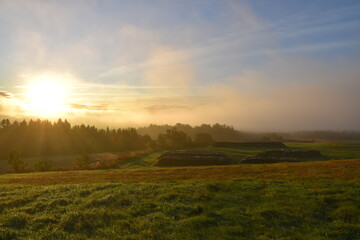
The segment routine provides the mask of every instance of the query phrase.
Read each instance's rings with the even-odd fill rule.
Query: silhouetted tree
[[[206,133],[196,133],[194,143],[197,146],[209,146],[213,144],[214,142],[214,140],[210,134]]]
[[[181,131],[179,131],[175,128],[173,128],[169,130],[164,134],[159,134],[158,138],[158,142],[161,148],[174,150],[175,149],[180,149],[189,147],[192,145],[192,141],[190,137],[185,133]]]
[[[20,158],[19,153],[16,151],[14,150],[9,153],[9,157],[8,162],[13,168],[15,173],[23,172],[25,171],[26,165],[24,160]]]

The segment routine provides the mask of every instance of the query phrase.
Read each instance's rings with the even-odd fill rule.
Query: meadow
[[[360,239],[360,159],[351,159],[358,154],[359,145],[346,143],[347,147],[342,150],[343,145],[336,143],[318,144],[296,144],[291,147],[319,149],[330,158],[340,160],[314,161],[291,163],[261,164],[249,164],[221,166],[162,168],[153,166],[160,152],[144,154],[123,165],[119,169],[47,172],[10,174],[0,175],[0,239],[165,239],[331,239]],[[225,149],[227,154],[236,157],[258,153],[261,149],[232,149]]]
[[[326,157],[319,159],[309,159],[312,160],[321,161],[335,159],[351,159],[360,158],[360,141],[344,141],[332,142],[326,141],[328,142],[309,143],[303,144],[286,143],[287,147],[295,149],[309,149],[318,150]],[[122,153],[110,152],[89,154],[94,161],[100,159],[113,161],[115,159],[120,155],[131,155],[129,162],[125,156],[124,162],[119,165],[118,168],[123,169],[153,168],[157,161],[157,157],[159,157],[163,151],[134,151],[132,152],[120,152]],[[221,147],[202,147],[198,148],[193,148],[193,150],[202,150],[212,152],[224,152],[228,157],[237,161],[244,157],[257,154],[268,149],[266,148],[243,148],[229,147],[225,148]],[[73,169],[74,161],[79,155],[67,155],[63,156],[49,156],[41,158],[52,161],[52,168],[56,170],[69,170]],[[0,161],[0,172],[4,173],[11,168],[5,158]],[[40,158],[36,157],[31,157],[27,158],[24,158],[29,166],[31,166]]]
[[[319,159],[309,159],[312,160],[321,161],[335,159],[349,159],[360,158],[360,142],[356,141],[341,141],[337,142],[323,142],[302,144],[286,143],[286,147],[297,149],[309,149],[318,150],[326,157]],[[135,152],[110,152],[89,154],[94,161],[100,159],[113,161],[115,159],[120,155],[128,154],[133,155],[130,161],[125,160],[123,164],[119,164],[118,168],[123,169],[152,168],[157,163],[157,159],[164,151],[151,151],[147,152],[141,151]],[[230,158],[235,160],[235,161],[247,156],[254,155],[268,149],[266,148],[242,148],[230,147],[226,148],[218,147],[201,147],[199,148],[194,148],[191,150],[199,150],[219,152],[223,152]],[[48,156],[41,158],[49,160],[52,162],[52,168],[56,170],[71,170],[74,166],[74,160],[80,155],[67,155],[65,156]],[[10,167],[5,158],[0,161],[0,172],[5,173]],[[40,158],[36,157],[30,157],[25,159],[29,166],[31,166]]]
[[[0,239],[360,239],[360,176],[360,160],[340,160],[335,161],[208,167],[108,170],[10,174],[0,175]]]

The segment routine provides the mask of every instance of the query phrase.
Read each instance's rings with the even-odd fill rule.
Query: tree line
[[[175,127],[171,128],[160,134],[155,139],[146,134],[139,134],[135,128],[113,129],[99,129],[94,126],[84,125],[76,125],[72,126],[67,120],[60,120],[53,122],[46,120],[14,121],[12,122],[7,119],[0,120],[0,159],[9,159],[10,153],[23,157],[35,157],[59,155],[86,154],[104,152],[116,152],[142,150],[151,149],[151,150],[170,149],[177,149],[198,146],[203,146],[210,145],[214,141],[211,135],[207,133],[197,133],[192,137]]]
[[[150,124],[149,126],[137,128],[99,129],[94,126],[84,125],[84,124],[72,126],[67,120],[60,120],[53,122],[46,120],[12,121],[3,118],[0,122],[0,160],[8,159],[10,151],[16,151],[19,156],[24,157],[36,157],[58,155],[86,154],[104,152],[116,152],[142,150],[150,149],[154,150],[167,149],[180,149],[197,146],[206,146],[210,145],[215,141],[245,141],[254,140],[285,141],[291,138],[303,138],[334,139],[338,140],[343,139],[360,140],[360,132],[313,131],[309,131],[275,134],[238,132],[232,126],[217,124],[212,125],[204,124],[193,127],[187,124],[165,125],[160,125]]]
[[[151,124],[145,127],[141,127],[137,129],[140,135],[148,135],[154,139],[156,139],[159,134],[163,134],[172,129],[175,128],[179,131],[186,133],[190,137],[194,139],[198,133],[205,133],[211,135],[215,141],[238,141],[243,139],[247,137],[247,134],[236,130],[231,126],[217,123],[212,125],[208,124],[202,124],[198,126],[193,126],[186,124],[178,123],[174,125],[161,125]]]
[[[51,122],[47,120],[32,120],[28,121],[24,120],[20,122],[17,121],[11,122],[7,119],[3,119],[0,123],[0,157],[3,159],[7,157],[9,152],[16,150],[21,157],[32,157],[56,155],[66,155],[112,151],[114,152],[132,150],[145,149],[147,145],[153,141],[148,135],[142,136],[137,133],[136,129],[132,128],[120,129],[98,129],[93,126],[77,125],[73,126],[66,120],[59,119],[57,122]]]

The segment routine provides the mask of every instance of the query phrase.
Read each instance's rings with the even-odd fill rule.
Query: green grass
[[[319,159],[309,159],[313,160],[342,159],[353,159],[360,158],[360,141],[343,141],[341,142],[327,142],[321,143],[299,144],[285,144],[291,148],[301,148],[318,150],[326,157]],[[268,150],[268,148],[238,148],[234,147],[230,148],[210,147],[204,147],[200,148],[189,149],[191,150],[199,150],[223,152],[229,157],[235,161],[250,155],[255,155],[263,151]],[[119,166],[119,168],[124,169],[152,168],[157,161],[157,157],[160,156],[163,151],[157,151],[159,152],[146,153],[142,153],[134,157],[131,161]],[[70,169],[73,167],[76,156],[53,156],[44,158],[51,160],[54,168],[66,168]],[[97,154],[91,154],[103,159],[117,157],[117,154],[123,154],[121,153],[101,153]],[[0,172],[5,172],[5,170],[10,168],[6,159],[0,161]],[[30,166],[39,158],[28,158],[26,160]]]
[[[31,186],[1,185],[0,190],[0,239],[153,239],[342,239],[360,239],[360,183],[337,181],[291,181],[242,179],[230,181],[205,181],[166,183],[134,183],[130,184],[116,183],[43,186]]]
[[[288,146],[294,148],[298,148],[311,149],[320,151],[323,155],[328,157],[331,159],[351,159],[360,158],[360,142],[356,141],[344,141],[342,142],[328,142],[324,143],[304,144],[285,144]]]
[[[141,155],[137,157],[132,161],[123,165],[120,166],[121,169],[131,169],[142,168],[153,167],[156,162],[158,161],[157,159],[161,154],[163,152],[154,152],[152,153],[148,153]]]
[[[0,240],[23,239],[177,239],[272,239],[280,240],[305,239],[322,239],[347,240],[360,239],[360,160],[346,160],[347,159],[359,157],[360,144],[346,143],[325,143],[323,144],[289,144],[290,147],[316,149],[330,158],[345,160],[333,161],[247,165],[170,168],[161,168],[153,167],[160,152],[136,156],[132,161],[115,170],[77,171],[13,174],[0,175]],[[203,148],[204,150],[223,151],[230,156],[236,158],[260,152],[265,149]]]
[[[327,159],[356,159],[360,158],[360,141],[342,141],[340,142],[327,142],[319,143],[299,144],[285,143],[290,148],[299,149],[308,149],[317,150],[321,152]],[[243,157],[251,155],[255,155],[263,151],[268,150],[268,148],[237,148],[235,147],[229,148],[207,147],[205,148],[199,148],[199,150],[214,151],[218,151],[223,152],[233,159],[239,159]],[[323,158],[318,160],[324,160]]]

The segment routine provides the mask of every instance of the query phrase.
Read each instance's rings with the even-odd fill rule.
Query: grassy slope
[[[339,161],[292,163],[214,167],[138,169],[99,171],[59,172],[3,175],[0,178],[0,239],[28,238],[33,239],[340,239],[360,239],[360,170],[360,160],[343,160]]]
[[[0,186],[1,193],[0,239],[15,239],[19,238],[34,239],[325,239],[360,239],[359,184],[350,182],[310,181],[241,180],[219,182],[197,181],[189,183],[141,183],[124,184],[118,183],[45,186]]]

